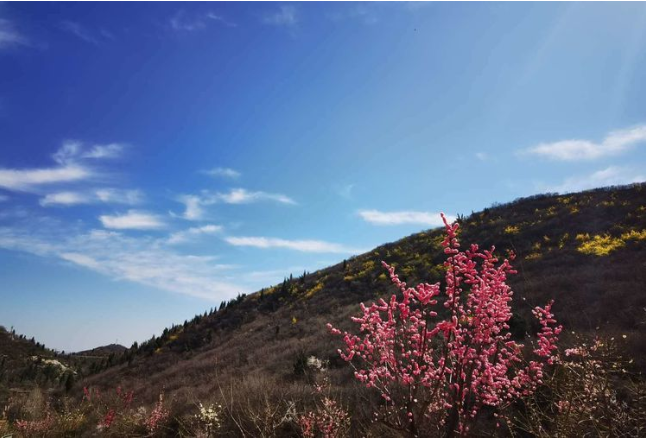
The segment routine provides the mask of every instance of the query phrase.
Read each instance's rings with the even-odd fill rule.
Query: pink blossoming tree
[[[509,324],[512,314],[510,304],[513,292],[506,283],[507,275],[515,273],[507,258],[500,262],[492,250],[480,250],[476,244],[461,252],[457,236],[458,224],[449,224],[442,214],[447,234],[442,244],[447,258],[444,264],[446,272],[444,289],[438,284],[420,284],[415,288],[410,288],[398,278],[393,267],[383,263],[401,294],[394,294],[388,302],[382,299],[368,307],[361,304],[362,314],[352,320],[359,325],[359,334],[344,333],[328,324],[331,333],[342,336],[346,345],[345,351],[339,350],[341,356],[355,367],[355,378],[380,392],[383,402],[375,417],[394,429],[405,431],[411,436],[428,436],[433,430],[446,436],[465,435],[484,406],[501,408],[519,398],[531,394],[542,381],[544,365],[555,361],[556,344],[560,330],[551,312],[551,302],[543,308],[536,307],[533,312],[541,326],[531,360],[527,361],[520,354],[525,347],[511,338]],[[439,308],[438,301],[442,302],[444,310]]]

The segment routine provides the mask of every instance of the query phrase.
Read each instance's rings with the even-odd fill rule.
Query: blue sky
[[[117,341],[128,346],[236,295],[280,282],[284,276],[316,270],[383,243],[438,225],[438,212],[467,214],[492,204],[546,191],[564,192],[646,180],[646,4],[553,4],[283,3],[100,3],[0,3],[0,322],[60,350],[77,350]]]

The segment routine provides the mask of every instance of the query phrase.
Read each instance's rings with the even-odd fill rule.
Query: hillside
[[[24,390],[37,386],[44,387],[55,387],[64,386],[69,381],[69,385],[73,384],[76,373],[69,363],[66,358],[32,339],[28,339],[23,335],[18,334],[12,329],[8,330],[0,325],[0,401],[5,400],[10,392]]]
[[[35,387],[45,388],[51,391],[70,391],[75,383],[84,376],[100,371],[110,364],[116,363],[115,357],[122,354],[127,348],[117,345],[111,345],[97,348],[84,352],[69,354],[61,353],[47,348],[33,338],[29,339],[23,335],[16,333],[12,328],[8,330],[0,325],[0,403],[4,402],[11,393],[17,393],[26,392]]]
[[[313,355],[329,361],[333,379],[342,386],[351,381],[351,369],[337,357],[338,340],[331,337],[324,326],[328,321],[342,328],[349,327],[349,318],[358,312],[359,304],[395,292],[379,262],[383,260],[396,267],[401,278],[409,283],[441,281],[443,276],[442,228],[418,233],[302,277],[286,279],[283,283],[231,301],[182,324],[171,327],[142,345],[134,345],[115,360],[118,364],[86,379],[82,384],[104,387],[122,386],[133,390],[144,399],[151,401],[162,387],[176,401],[204,400],[226,389],[233,378],[236,382],[235,390],[252,395],[278,382],[287,391],[301,391],[306,358]],[[483,248],[496,243],[498,255],[513,250],[517,255],[514,265],[519,272],[509,280],[515,292],[513,330],[515,336],[522,339],[530,328],[529,310],[534,306],[555,298],[554,312],[567,331],[590,332],[598,329],[607,334],[617,333],[626,334],[635,358],[643,358],[646,351],[646,337],[643,333],[646,322],[646,185],[642,184],[564,195],[548,194],[521,199],[504,205],[498,205],[459,219],[462,244],[478,243]]]

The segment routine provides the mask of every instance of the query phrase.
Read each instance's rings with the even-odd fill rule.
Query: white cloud
[[[221,16],[211,12],[210,12],[206,14],[206,18],[210,19],[208,20],[213,20],[222,24],[229,27],[237,27],[237,24],[228,20]]]
[[[0,50],[8,47],[19,46],[31,46],[29,39],[15,29],[13,23],[8,20],[0,18]]]
[[[173,233],[169,237],[166,241],[166,243],[171,245],[185,243],[190,241],[198,237],[203,236],[210,235],[214,235],[222,231],[222,226],[214,225],[205,225],[205,226],[189,228],[189,229]]]
[[[235,268],[234,266],[215,263],[216,258],[210,257],[181,254],[159,245],[157,239],[143,237],[133,238],[114,231],[95,230],[80,233],[59,223],[49,223],[44,226],[41,222],[37,221],[30,225],[19,228],[0,227],[0,248],[25,252],[48,258],[57,258],[116,280],[125,280],[167,291],[215,301],[233,298],[239,293],[249,293],[249,287],[232,283],[225,278],[224,272]]]
[[[46,196],[39,201],[41,206],[45,207],[50,206],[68,206],[91,203],[91,199],[85,195],[81,193],[67,191],[69,192],[60,192],[47,194]]]
[[[177,200],[185,205],[185,210],[181,217],[188,220],[199,220],[203,218],[204,212],[202,207],[203,201],[199,196],[193,195],[182,195]],[[175,215],[172,212],[171,215]]]
[[[61,22],[59,26],[61,30],[71,34],[84,41],[91,44],[98,45],[99,43],[98,39],[87,29],[79,23],[71,21],[66,20]]]
[[[58,166],[52,167],[24,169],[0,168],[0,187],[8,190],[29,192],[42,190],[43,186],[84,181],[98,176],[97,170],[87,166],[84,160],[89,159],[101,159],[118,157],[124,146],[117,143],[105,145],[95,145],[85,152],[83,143],[73,140],[66,140],[62,145],[51,157]]]
[[[262,21],[266,24],[278,26],[293,27],[298,23],[298,19],[297,12],[295,7],[291,5],[281,5],[275,12],[269,13],[264,16]]]
[[[485,161],[488,159],[488,155],[486,153],[482,152],[479,152],[475,154],[476,158],[480,160],[481,161]]]
[[[384,212],[376,210],[362,210],[357,213],[366,221],[376,225],[391,225],[414,224],[429,226],[442,226],[443,222],[440,213],[436,213],[416,211],[406,211]],[[455,217],[451,216],[447,216],[447,220],[454,221]]]
[[[82,143],[78,141],[74,140],[66,140],[58,150],[52,155],[52,159],[57,163],[61,165],[65,165],[70,164],[75,162],[82,148]]]
[[[183,10],[179,10],[169,21],[170,27],[176,31],[186,31],[190,32],[204,29],[207,26],[201,18],[187,18],[185,13]]]
[[[118,158],[123,152],[125,145],[120,143],[112,143],[104,145],[96,144],[88,148],[81,142],[77,140],[65,140],[58,151],[52,155],[54,161],[62,165],[75,163],[83,159],[107,159]]]
[[[578,139],[564,140],[551,143],[543,143],[525,150],[521,151],[521,155],[535,155],[558,161],[570,161],[591,160],[607,156],[617,155],[625,152],[638,143],[646,142],[646,125],[641,125],[632,128],[610,132],[601,143],[595,143],[591,141]]]
[[[141,203],[144,197],[143,193],[139,190],[125,190],[110,188],[105,188],[103,189],[98,189],[94,192],[99,201],[106,203],[111,203],[133,205]]]
[[[646,175],[627,167],[611,166],[604,169],[600,170],[588,175],[582,175],[570,177],[564,180],[561,184],[555,185],[549,185],[539,184],[538,189],[543,192],[550,192],[567,193],[602,187],[618,185],[622,185],[646,181]]]
[[[266,249],[271,248],[284,248],[303,252],[324,253],[333,253],[356,254],[363,252],[363,250],[354,248],[350,248],[339,244],[316,240],[289,240],[277,238],[257,237],[226,237],[225,241],[234,246],[247,246]]]
[[[122,153],[125,145],[118,143],[112,143],[104,145],[95,145],[81,156],[84,158],[100,159],[111,158],[118,158]]]
[[[157,216],[149,213],[133,210],[129,210],[126,214],[118,215],[105,215],[99,216],[99,219],[105,228],[114,229],[123,229],[150,230],[163,228],[167,225]]]
[[[272,201],[284,204],[297,204],[294,200],[285,195],[281,194],[269,193],[261,191],[250,191],[241,188],[237,188],[225,193],[212,193],[204,190],[200,195],[182,195],[176,199],[185,205],[185,211],[180,216],[189,220],[201,220],[204,216],[204,207],[219,203],[234,204],[246,204],[263,201]],[[171,212],[171,215],[175,216],[175,214]]]
[[[240,172],[230,168],[217,167],[210,170],[204,171],[204,173],[210,176],[217,177],[224,177],[233,179],[237,179],[241,176]]]
[[[67,165],[55,168],[29,169],[12,169],[0,168],[0,187],[10,190],[19,191],[30,191],[44,185],[60,183],[74,182],[88,179],[94,175],[90,170],[78,165]]]
[[[338,194],[343,198],[350,200],[352,199],[352,192],[355,186],[355,184],[346,184],[344,185],[339,185],[335,186],[335,189]]]
[[[49,193],[40,200],[40,205],[44,207],[55,206],[71,206],[83,204],[93,204],[98,202],[131,205],[137,204],[142,201],[143,195],[139,190],[124,190],[109,188],[97,189],[92,192],[80,192],[68,191]]]
[[[259,191],[253,192],[240,188],[236,188],[227,193],[218,193],[211,196],[210,199],[214,201],[221,201],[230,204],[244,204],[267,200],[285,204],[297,204],[294,200],[283,194],[276,194]]]
[[[229,21],[222,16],[211,12],[205,14],[188,16],[183,10],[179,10],[169,21],[170,28],[175,31],[182,32],[191,32],[200,31],[207,28],[209,22],[215,22],[230,27],[237,27],[236,23]]]

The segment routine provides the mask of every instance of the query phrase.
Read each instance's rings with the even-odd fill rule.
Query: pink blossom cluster
[[[49,411],[45,418],[40,420],[16,420],[15,425],[16,429],[21,432],[28,435],[43,435],[48,433],[52,428],[55,422],[54,418]]]
[[[146,420],[146,426],[149,432],[152,433],[160,429],[167,420],[169,416],[169,411],[165,408],[164,404],[164,400],[163,393],[159,394],[159,399],[148,418]]]
[[[346,428],[349,421],[348,413],[342,408],[332,398],[324,397],[322,401],[322,407],[313,412],[311,411],[299,417],[298,422],[304,438],[314,438],[318,437],[325,438],[335,438],[343,436],[343,432]]]
[[[467,433],[469,421],[474,419],[483,406],[500,406],[534,391],[541,382],[544,364],[551,363],[561,327],[557,326],[551,311],[552,302],[543,308],[535,308],[534,313],[542,327],[538,335],[537,360],[525,364],[521,356],[523,345],[513,340],[509,331],[509,322],[512,316],[510,304],[513,293],[506,281],[509,274],[515,273],[508,258],[500,262],[493,250],[480,250],[476,244],[461,252],[457,236],[458,224],[449,224],[442,214],[447,234],[442,244],[447,258],[444,264],[446,271],[444,289],[439,284],[420,284],[414,289],[400,280],[393,267],[383,263],[401,294],[393,294],[389,301],[382,299],[369,306],[361,305],[361,315],[352,319],[359,325],[359,335],[338,330],[328,324],[331,333],[344,337],[345,351],[339,350],[342,358],[353,363],[357,379],[381,392],[387,414],[395,414],[397,420],[388,424],[394,427],[409,430],[415,437],[424,418],[434,415],[449,433]],[[437,309],[440,300],[445,309]],[[440,310],[444,317],[437,317]]]

